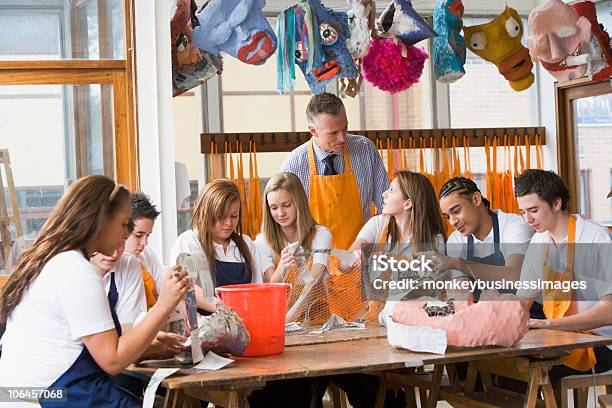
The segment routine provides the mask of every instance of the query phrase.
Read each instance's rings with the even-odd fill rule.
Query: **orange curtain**
[[[245,178],[244,177],[243,157],[243,153],[242,144],[238,141],[236,141],[236,152],[239,156],[237,162],[237,178],[233,181],[237,184],[240,195],[242,216],[242,233],[247,235],[251,235],[250,226],[250,216],[249,207],[247,201],[248,196],[247,195]]]
[[[256,145],[254,141],[250,141],[249,146],[249,173],[248,210],[250,215],[249,220],[249,229],[248,234],[253,240],[261,230],[262,215],[262,207],[260,185],[260,180],[258,174],[258,172]]]

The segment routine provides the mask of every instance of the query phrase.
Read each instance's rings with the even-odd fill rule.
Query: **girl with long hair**
[[[37,387],[66,392],[68,406],[135,407],[143,405],[137,396],[113,384],[108,376],[119,373],[138,358],[150,344],[174,307],[186,292],[189,282],[185,273],[175,268],[164,284],[157,303],[140,323],[123,335],[115,310],[118,294],[112,278],[109,294],[105,292],[102,273],[88,261],[97,252],[111,257],[127,238],[127,227],[131,213],[127,190],[105,176],[88,176],[78,180],[69,187],[31,246],[22,253],[0,297],[0,321],[8,323],[2,341],[2,355],[0,359],[0,387]],[[21,401],[13,406],[31,406],[31,402]],[[49,401],[40,400],[40,404],[45,408]]]
[[[329,249],[332,245],[332,234],[326,227],[317,224],[311,214],[307,198],[302,185],[298,177],[290,172],[275,174],[268,182],[264,191],[263,206],[263,222],[262,233],[256,238],[256,242],[262,254],[264,260],[265,280],[272,282],[286,282],[295,283],[296,273],[295,267],[296,263],[295,253],[299,246],[304,251],[309,251],[313,249]],[[299,297],[291,296],[292,300],[287,317],[288,321],[295,321],[302,315],[306,306],[310,307],[316,301],[317,296],[313,296],[317,290],[322,294],[324,287],[324,274],[329,266],[329,256],[323,253],[315,253],[312,257],[312,263],[310,267],[310,273],[312,277],[305,286],[300,285],[298,289],[305,296]],[[329,316],[329,310],[322,314]],[[310,308],[313,312],[319,308]]]
[[[261,256],[254,242],[248,236],[241,234],[242,212],[239,190],[235,183],[226,179],[217,179],[207,184],[201,192],[197,200],[192,220],[192,228],[179,235],[171,250],[171,260],[174,264],[181,253],[201,252],[208,263],[216,287],[226,285],[263,282],[263,274]],[[198,299],[199,306],[210,310],[210,306],[202,305],[202,300]]]
[[[363,244],[385,243],[390,244],[392,248],[400,244],[411,244],[413,252],[432,251],[444,251],[445,230],[438,204],[436,194],[430,181],[423,174],[403,170],[397,172],[388,190],[383,193],[383,205],[382,214],[372,217],[364,226],[351,246],[349,250],[354,251],[357,259],[361,258],[360,249]]]

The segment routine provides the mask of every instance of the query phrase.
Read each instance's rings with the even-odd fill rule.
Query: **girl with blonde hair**
[[[286,172],[275,175],[268,182],[264,191],[264,205],[262,233],[256,238],[256,242],[260,248],[268,266],[275,265],[273,273],[267,277],[270,282],[278,282],[282,280],[282,275],[287,273],[289,268],[294,265],[295,257],[293,256],[294,248],[287,246],[292,243],[298,243],[303,250],[330,248],[332,239],[331,232],[325,227],[317,224],[311,214],[307,198],[300,181],[294,174]],[[329,262],[327,254],[314,254],[313,263],[327,267]]]

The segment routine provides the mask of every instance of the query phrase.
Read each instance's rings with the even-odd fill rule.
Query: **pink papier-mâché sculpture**
[[[446,333],[448,345],[462,347],[471,347],[497,345],[502,346],[511,346],[521,339],[528,330],[529,318],[529,310],[524,307],[516,296],[509,294],[500,294],[495,291],[486,291],[481,294],[478,304],[465,301],[454,301],[455,313],[444,316],[429,316],[423,307],[427,303],[423,301],[403,301],[396,304],[393,309],[392,318],[394,322],[409,326],[415,326],[428,327],[442,330]]]

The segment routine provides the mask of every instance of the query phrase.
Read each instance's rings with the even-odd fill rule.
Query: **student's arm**
[[[167,316],[183,297],[189,286],[189,280],[185,271],[177,271],[166,281],[156,304],[149,311],[144,319],[127,333],[119,337],[114,329],[82,337],[83,342],[98,365],[107,373],[111,375],[116,375],[141,356],[151,343],[166,320]]]
[[[524,258],[524,254],[511,254],[505,260],[505,265],[503,266],[489,265],[481,263],[461,260],[463,271],[465,272],[468,267],[476,278],[485,281],[498,281],[505,278],[506,280],[517,281],[520,277],[521,268]]]
[[[576,332],[595,329],[605,326],[612,325],[612,294],[603,297],[596,306],[578,314],[559,318],[552,320],[531,319],[530,324],[530,328],[541,328],[568,331],[576,331]]]
[[[214,302],[206,301],[204,297],[203,291],[201,287],[197,285],[194,285],[194,288],[196,296],[196,303],[198,308],[203,309],[209,312],[214,313],[216,310],[216,302]]]

